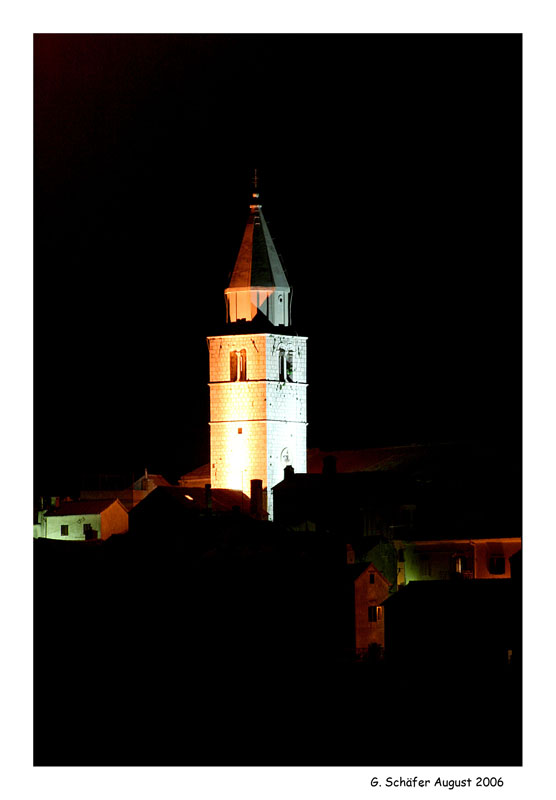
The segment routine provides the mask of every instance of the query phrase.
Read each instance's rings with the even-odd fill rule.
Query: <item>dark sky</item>
[[[161,472],[171,479],[208,461],[208,356],[205,337],[221,329],[224,318],[223,292],[238,251],[247,216],[252,168],[258,167],[264,213],[293,287],[293,327],[309,338],[308,446],[339,448],[431,441],[476,440],[503,446],[518,459],[521,436],[521,36],[494,35],[39,35],[35,37],[35,491],[69,493],[96,472]]]

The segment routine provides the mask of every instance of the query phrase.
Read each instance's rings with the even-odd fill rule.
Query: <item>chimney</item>
[[[294,472],[294,467],[291,465],[287,465],[284,470],[284,480],[287,481],[292,480],[293,477],[295,473]]]
[[[211,485],[212,484],[209,483],[205,484],[205,494],[206,508],[209,513],[213,512],[212,511],[212,502]]]
[[[250,510],[250,515],[256,519],[263,519],[263,494],[262,479],[252,479],[250,483],[251,487]]]

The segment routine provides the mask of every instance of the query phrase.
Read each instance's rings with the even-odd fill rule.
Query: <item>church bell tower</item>
[[[298,336],[291,327],[291,289],[263,214],[255,170],[255,176],[249,214],[239,253],[225,294],[226,308],[226,331],[223,335],[207,337],[210,363],[210,455],[211,485],[215,488],[239,489],[251,497],[251,480],[261,480],[268,518],[272,519],[272,487],[282,480],[285,467],[291,465],[296,472],[306,472],[306,357],[307,337]]]

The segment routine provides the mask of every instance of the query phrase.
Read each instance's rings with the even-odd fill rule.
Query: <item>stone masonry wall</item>
[[[297,472],[306,472],[306,429],[307,415],[306,392],[306,337],[271,334],[242,334],[209,338],[210,370],[211,480],[213,487],[239,489],[250,495],[250,479],[261,479],[264,487],[268,489],[282,480],[284,467],[291,464]],[[246,354],[246,380],[231,380],[230,352],[243,350]],[[289,355],[290,379],[280,380],[280,350]],[[269,514],[272,515],[272,492],[267,493]]]

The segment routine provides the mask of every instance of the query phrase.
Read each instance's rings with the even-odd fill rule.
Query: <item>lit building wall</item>
[[[306,472],[306,341],[306,337],[266,333],[262,334],[240,334],[208,338],[210,366],[210,409],[211,485],[215,488],[239,489],[250,496],[250,480],[260,479],[267,490],[267,512],[272,519],[272,486],[282,480],[285,466],[292,465],[297,472]]]
[[[384,649],[385,639],[383,604],[389,595],[389,584],[373,565],[369,565],[356,579],[354,585],[355,607],[355,646],[357,655],[364,655],[368,652],[369,646],[375,644]]]
[[[509,557],[521,549],[521,538],[457,539],[441,541],[420,541],[409,543],[398,542],[397,546],[404,549],[405,582],[435,580],[447,580],[459,574],[462,578],[487,579],[506,578],[511,577]]]
[[[85,541],[85,526],[90,524],[92,532],[95,532],[94,539],[100,538],[101,524],[101,516],[99,512],[98,514],[91,514],[59,516],[45,516],[45,526],[46,538],[53,539],[58,539],[68,541]]]
[[[521,549],[521,538],[508,539],[484,541],[477,541],[475,544],[475,569],[477,578],[511,578],[510,557]]]
[[[101,525],[101,538],[106,539],[113,535],[127,532],[129,528],[129,518],[127,509],[119,502],[115,502],[100,513]]]
[[[59,515],[51,515],[46,514],[43,518],[43,533],[37,534],[46,538],[67,541],[87,541],[86,527],[90,526],[89,538],[93,540],[100,539],[104,540],[113,535],[127,532],[129,527],[129,519],[127,509],[117,500],[99,513],[90,513]]]
[[[234,289],[228,288],[225,292],[227,322],[248,321],[253,320],[259,310],[277,325],[288,325],[290,294],[290,289],[260,288],[249,287],[244,289]]]

